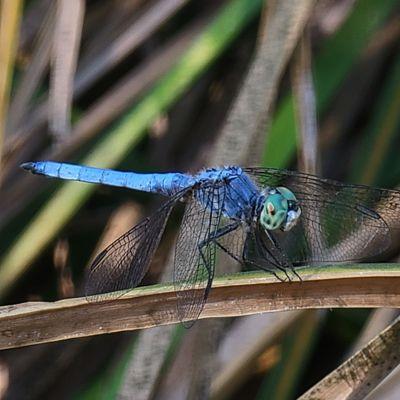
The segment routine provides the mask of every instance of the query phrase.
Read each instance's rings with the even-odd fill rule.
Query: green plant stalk
[[[327,110],[332,97],[366,46],[372,34],[383,22],[398,3],[394,0],[390,0],[383,2],[378,2],[374,0],[363,0],[357,2],[352,13],[337,33],[327,40],[322,49],[316,57],[313,67],[317,105],[317,111],[320,116]],[[270,128],[263,159],[265,165],[281,168],[287,166],[296,151],[296,126],[292,95],[287,95],[278,106],[277,110]]]
[[[146,130],[157,117],[172,105],[223,51],[233,40],[241,30],[259,11],[263,0],[255,0],[251,2],[244,0],[233,0],[223,8],[215,19],[193,44],[177,63],[150,91],[142,100],[123,117],[114,129],[110,131],[88,156],[81,160],[83,164],[106,168],[112,167],[118,164],[144,135]],[[33,220],[21,234],[5,255],[0,263],[0,297],[4,297],[11,287],[46,246],[54,239],[57,234],[90,196],[96,187],[92,185],[71,182],[64,184],[38,213]]]

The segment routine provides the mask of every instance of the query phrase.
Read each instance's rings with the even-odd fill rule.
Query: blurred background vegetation
[[[230,144],[218,138],[238,94],[247,91],[247,112],[256,112],[258,135],[245,159],[248,164],[317,171],[323,176],[350,182],[391,187],[400,184],[400,42],[399,3],[394,0],[321,0],[302,10],[301,2],[269,0],[0,0],[0,298],[3,304],[53,300],[80,295],[85,268],[94,254],[161,204],[159,199],[125,190],[74,183],[65,183],[29,176],[17,167],[23,161],[45,159],[60,160],[97,166],[140,171],[195,171],[217,159]],[[395,310],[337,310],[281,313],[248,317],[226,321],[222,333],[206,326],[187,331],[179,327],[157,328],[147,336],[140,333],[121,333],[6,351],[0,353],[0,394],[9,399],[94,399],[135,398],[292,399],[302,394],[388,324],[397,315]],[[155,283],[161,278],[179,223],[179,212],[173,217],[144,284]],[[264,70],[260,75],[272,78],[257,82],[258,96],[252,96],[252,65],[270,67],[263,54],[283,53],[279,72]],[[281,28],[299,12],[303,13],[297,29],[278,43]],[[400,397],[400,385],[392,378],[385,396]],[[206,341],[217,342],[213,352],[197,338],[196,329]],[[236,155],[229,150],[233,162],[238,162]]]

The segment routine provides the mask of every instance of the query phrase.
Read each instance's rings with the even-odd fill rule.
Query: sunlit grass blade
[[[18,40],[18,34],[21,16],[21,12],[23,1],[21,0],[2,0],[0,3],[0,166],[1,164],[1,158],[3,150],[4,132],[6,125],[6,117],[12,80],[12,73],[14,66],[14,61]]]

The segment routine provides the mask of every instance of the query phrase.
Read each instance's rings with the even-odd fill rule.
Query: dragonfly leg
[[[240,225],[240,221],[235,221],[235,222],[215,231],[211,236],[210,234],[210,239],[215,242],[215,243],[219,248],[225,252],[236,261],[240,263],[241,264],[243,264],[243,260],[242,260],[231,252],[231,251],[221,244],[218,240],[220,238],[227,234],[232,232],[236,230]]]
[[[294,266],[291,266],[291,270],[293,274],[297,276],[300,282],[303,282],[303,280],[299,274],[296,270]]]
[[[248,240],[246,240],[245,245],[243,249],[243,253],[242,257],[245,264],[249,264],[252,265],[257,268],[265,271],[274,275],[279,281],[283,282],[287,281],[284,279],[277,275],[277,274],[273,269],[268,267],[264,265],[264,261],[265,260],[260,257],[256,257],[258,258],[252,260],[248,256],[247,258],[248,250]],[[273,264],[273,266],[284,273],[288,278],[286,270],[278,264]],[[275,259],[275,258],[270,252],[268,249],[265,249],[271,257]]]
[[[268,232],[266,232],[268,239],[272,242],[275,247],[281,254],[284,259],[286,264],[289,268],[292,273],[301,281],[303,280],[295,269],[293,265],[286,256],[278,241],[277,241],[273,235]],[[288,276],[287,270],[285,267],[285,273],[289,281],[293,280]]]
[[[236,261],[240,263],[241,264],[243,264],[243,260],[240,259],[231,252],[221,244],[217,241],[215,242],[218,247],[225,252]]]
[[[273,275],[281,282],[286,282],[286,280],[279,276],[277,274],[273,269],[266,267],[254,261],[248,260],[244,260],[245,263],[248,264],[252,265],[257,268],[267,272]],[[276,267],[280,270],[282,270],[282,268]]]
[[[238,221],[236,221],[231,224],[227,225],[222,228],[218,229],[211,233],[207,239],[204,241],[211,241],[216,240],[229,233],[234,231],[235,230],[240,226],[240,222]]]
[[[206,299],[207,299],[210,291],[214,274],[214,271],[212,271],[206,257],[203,252],[203,249],[209,242],[202,244],[203,242],[198,245],[198,249],[200,256],[201,257],[205,268],[207,269],[208,275],[207,285],[205,290],[204,297]]]
[[[286,275],[286,279],[279,278],[279,280],[284,282],[286,280],[290,282],[291,280],[290,276],[288,275],[287,268],[289,264],[284,254],[277,243],[273,240],[268,232],[266,232],[269,242],[266,243],[265,239],[259,235],[255,235],[255,239],[258,246],[265,251],[274,262],[271,263]],[[272,250],[275,249],[275,252]],[[278,252],[277,254],[276,249]]]
[[[230,256],[236,259],[234,255],[230,252],[223,246],[219,243],[216,241],[220,238],[227,234],[232,232],[237,229],[240,225],[240,221],[235,221],[234,223],[227,225],[222,228],[218,229],[213,232],[205,239],[201,242],[199,243],[199,247],[203,248],[205,246],[213,242],[223,250],[227,252]]]
[[[211,243],[214,243],[225,251],[231,256],[235,259],[240,262],[235,256],[228,251],[221,245],[216,241],[223,236],[237,229],[241,222],[235,221],[235,222],[220,229],[218,229],[210,234],[207,238],[198,244],[198,250],[203,262],[203,263],[209,274],[209,278],[206,290],[205,296],[207,297],[210,289],[213,276],[213,271],[210,270],[210,267],[207,262],[203,250],[204,247]]]

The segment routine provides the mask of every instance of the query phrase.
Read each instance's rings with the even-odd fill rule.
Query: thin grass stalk
[[[113,41],[110,46],[92,58],[82,61],[82,65],[78,65],[74,83],[74,91],[73,96],[76,98],[83,94],[95,81],[105,74],[120,61],[126,57],[145,41],[164,22],[176,12],[187,0],[160,0],[162,7],[152,7],[143,15],[147,18],[140,18],[137,23],[131,26]],[[37,105],[26,121],[20,126],[19,130],[15,132],[15,137],[6,141],[6,147],[10,152],[19,141],[27,142],[30,136],[43,134],[39,128],[43,127],[48,115],[50,105],[48,101],[43,101]],[[148,25],[143,24],[144,20],[150,23]]]
[[[323,310],[306,310],[301,314],[299,319],[296,321],[295,328],[291,333],[287,332],[280,345],[281,360],[272,370],[267,372],[268,378],[263,382],[255,400],[269,399],[274,400],[274,399],[285,400],[293,399],[296,387],[302,375],[305,371],[305,367],[313,343],[321,320],[324,314]]]
[[[24,71],[11,102],[9,112],[9,117],[7,123],[7,131],[10,135],[14,134],[16,130],[28,112],[29,104],[43,77],[49,65],[52,46],[53,42],[55,23],[56,7],[56,3],[52,3],[48,9],[43,22],[38,33],[33,46],[32,57],[28,66]],[[7,147],[4,151],[7,152]]]
[[[212,163],[218,165],[232,164],[232,156],[238,164],[257,165],[261,159],[260,149],[264,148],[264,142],[266,138],[265,131],[275,100],[280,80],[289,59],[290,58],[312,10],[314,1],[299,2],[294,5],[289,1],[279,1],[268,15],[259,36],[260,38],[257,51],[240,93],[233,106],[222,134],[225,138],[219,141],[214,150],[215,154],[212,158]],[[241,158],[235,156],[239,149],[246,149],[246,153],[241,151]]]
[[[14,61],[16,52],[18,45],[18,34],[21,17],[21,14],[23,2],[22,0],[2,0],[0,4],[0,90],[0,170],[1,168],[6,122],[6,116],[8,108],[10,91],[12,82],[12,73],[14,66]]]
[[[365,135],[365,139],[360,150],[360,155],[353,167],[353,177],[358,173],[358,182],[366,184],[376,184],[380,172],[398,132],[398,128],[400,121],[398,110],[400,109],[400,57],[397,57],[389,71],[384,86],[382,93],[378,98],[375,112],[373,114],[373,119],[368,126],[368,130]]]
[[[137,20],[137,22],[129,27],[108,47],[101,52],[96,58],[96,62],[89,60],[83,64],[78,74],[74,85],[75,95],[78,96],[86,90],[103,74],[124,59],[130,53],[140,45],[164,23],[182,8],[186,4],[188,0],[160,0],[150,6]]]
[[[377,335],[387,327],[399,314],[399,310],[390,308],[380,308],[372,311],[363,327],[362,331],[358,336],[355,342],[347,353],[347,358],[348,358],[361,349],[370,341]]]
[[[380,79],[380,72],[383,64],[400,38],[400,25],[395,15],[388,22],[374,32],[362,52],[356,66],[348,73],[346,78],[341,85],[341,88],[331,104],[330,108],[324,116],[320,130],[320,145],[323,150],[328,149],[336,142],[344,137],[345,133],[349,131],[359,117],[367,100],[371,98],[374,94],[373,88],[377,85]],[[354,173],[354,168],[352,168],[352,173],[348,180],[355,182],[360,180]]]
[[[298,166],[299,170],[306,173],[315,174],[319,174],[318,131],[316,109],[316,102],[312,71],[311,43],[309,30],[305,29],[303,36],[299,44],[292,72],[292,85],[294,96],[295,107],[298,135]]]
[[[79,51],[83,22],[85,6],[85,0],[58,0],[53,52],[52,57],[52,70],[49,95],[50,111],[49,115],[51,132],[54,136],[56,144],[60,144],[70,135],[71,129],[71,115],[73,92],[73,84]]]

